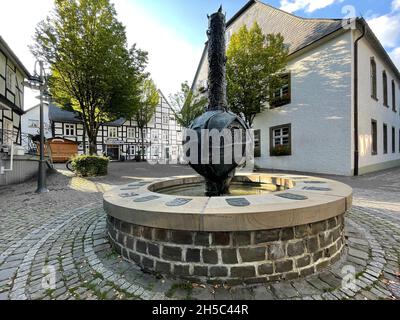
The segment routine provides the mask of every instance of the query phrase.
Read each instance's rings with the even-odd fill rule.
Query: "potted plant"
[[[288,145],[278,145],[272,148],[271,149],[270,155],[273,156],[287,156],[291,155],[291,147]]]

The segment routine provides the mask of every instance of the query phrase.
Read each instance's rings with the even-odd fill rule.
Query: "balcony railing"
[[[39,136],[35,136],[25,133],[21,133],[19,136],[16,131],[0,129],[0,152],[9,152],[11,143],[14,143],[14,145],[20,146],[24,149],[24,153],[30,155],[39,155]],[[46,144],[45,150],[50,150]]]

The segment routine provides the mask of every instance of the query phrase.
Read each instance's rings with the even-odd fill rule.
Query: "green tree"
[[[191,90],[187,82],[181,83],[181,91],[173,95],[170,95],[170,100],[173,106],[172,110],[177,121],[183,128],[188,128],[193,120],[202,114],[204,111],[208,101],[206,97],[202,96],[198,93]]]
[[[142,84],[141,91],[141,98],[133,117],[136,122],[141,134],[141,157],[144,161],[144,152],[145,148],[144,135],[144,130],[155,115],[157,105],[159,105],[160,97],[158,90],[154,83],[151,79],[145,79]]]
[[[237,114],[241,115],[248,125],[252,127],[254,119],[257,113],[260,113],[265,105],[270,99],[272,95],[282,84],[281,74],[285,70],[287,63],[288,51],[285,47],[283,37],[279,34],[272,34],[264,35],[258,24],[254,23],[250,30],[245,25],[240,28],[238,32],[232,35],[227,52],[227,86],[228,104],[231,110]]]
[[[125,27],[117,20],[114,6],[107,0],[55,0],[55,11],[47,19],[38,24],[35,34],[35,44],[30,48],[35,56],[45,61],[51,69],[51,74],[49,82],[50,92],[56,102],[64,108],[77,111],[82,117],[90,145],[90,155],[97,152],[96,141],[99,128],[104,122],[112,121],[133,114],[132,108],[138,104],[142,75],[147,62],[147,53],[138,49],[134,46],[128,51]]]

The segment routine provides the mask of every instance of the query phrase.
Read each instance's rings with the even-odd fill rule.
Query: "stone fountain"
[[[352,189],[346,185],[332,180],[292,174],[235,174],[235,170],[245,161],[245,152],[241,153],[239,161],[233,162],[225,161],[226,144],[209,147],[205,142],[202,130],[208,129],[233,131],[247,129],[246,124],[236,115],[227,111],[225,81],[225,18],[221,9],[209,18],[209,104],[206,112],[194,121],[191,127],[198,138],[197,150],[217,148],[220,161],[203,164],[200,156],[189,164],[202,176],[183,176],[134,182],[124,186],[119,186],[104,194],[104,208],[107,214],[107,226],[109,239],[116,251],[126,259],[138,265],[145,271],[160,275],[180,278],[198,282],[225,283],[230,285],[259,283],[306,276],[318,272],[339,260],[345,249],[344,228],[344,217],[352,202]],[[239,147],[244,150],[245,140],[241,140]]]

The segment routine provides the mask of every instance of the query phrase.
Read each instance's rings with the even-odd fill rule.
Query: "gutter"
[[[358,42],[365,36],[366,32],[366,28],[364,24],[362,26],[362,34],[355,40],[354,45],[354,176],[359,176],[359,145],[358,114],[359,107],[358,104],[358,82],[359,84],[358,77]]]

